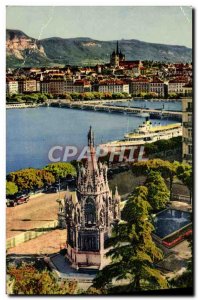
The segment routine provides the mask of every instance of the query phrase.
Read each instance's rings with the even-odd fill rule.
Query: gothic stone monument
[[[79,169],[77,180],[77,188],[75,192],[66,191],[66,194],[64,199],[59,200],[59,214],[58,212],[59,225],[67,228],[67,256],[75,269],[84,268],[92,268],[101,269],[108,263],[104,256],[108,249],[103,248],[105,242],[111,234],[113,225],[120,220],[120,197],[116,188],[115,194],[113,197],[109,188],[107,176],[107,166],[97,161],[94,145],[94,136],[91,127],[88,133],[88,142],[89,154],[84,166]]]

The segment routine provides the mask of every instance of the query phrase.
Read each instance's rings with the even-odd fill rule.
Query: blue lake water
[[[103,112],[99,112],[71,109],[66,109],[47,107],[39,107],[41,108],[17,109],[8,109],[6,112],[7,121],[6,126],[6,146],[7,150],[6,159],[7,161],[6,172],[8,172],[28,167],[34,167],[38,168],[44,166],[50,162],[48,158],[48,153],[51,147],[59,145],[61,146],[74,145],[80,148],[87,144],[87,133],[91,124],[95,134],[95,142],[98,144],[117,139],[121,139],[125,133],[133,130],[139,126],[143,121],[143,118],[130,115]],[[167,120],[152,120],[152,122],[161,122],[161,124],[172,123],[175,121]]]
[[[182,111],[182,102],[179,100],[173,102],[167,101],[165,100],[161,102],[149,100],[130,100],[132,101],[121,102],[117,102],[113,104],[113,105],[118,106],[122,106],[138,108],[157,109],[161,110],[162,109],[172,111]],[[112,105],[112,103],[110,104]]]

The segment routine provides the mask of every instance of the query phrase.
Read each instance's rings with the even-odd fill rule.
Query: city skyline
[[[6,14],[6,28],[21,30],[32,38],[41,39],[52,37],[70,38],[83,37],[87,37],[99,40],[108,40],[135,39],[147,42],[159,43],[173,45],[181,45],[192,48],[192,8],[187,6],[182,7],[176,6],[153,7],[113,6],[100,7],[96,6],[71,7],[51,6],[8,6]]]

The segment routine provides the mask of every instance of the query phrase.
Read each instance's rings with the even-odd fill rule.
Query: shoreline
[[[20,103],[6,103],[6,109],[14,109],[31,108],[44,107],[51,106],[49,107],[54,107],[54,105],[51,105],[55,103],[56,102],[58,104],[64,102],[62,103],[73,104],[99,104],[103,103],[126,102],[138,101],[153,102],[180,102],[183,100],[181,99],[166,99],[160,98],[154,99],[156,98],[150,99],[138,98],[134,97],[136,98],[126,99],[102,99],[79,101],[68,101],[65,99],[49,99],[51,100],[44,103],[36,104],[34,104]]]

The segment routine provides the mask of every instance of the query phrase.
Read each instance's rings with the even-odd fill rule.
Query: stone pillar
[[[99,244],[100,254],[103,254],[104,250],[104,231],[103,227],[100,226],[99,229]]]
[[[78,226],[75,226],[75,230],[76,242],[75,240],[76,244],[76,252],[78,252]]]

